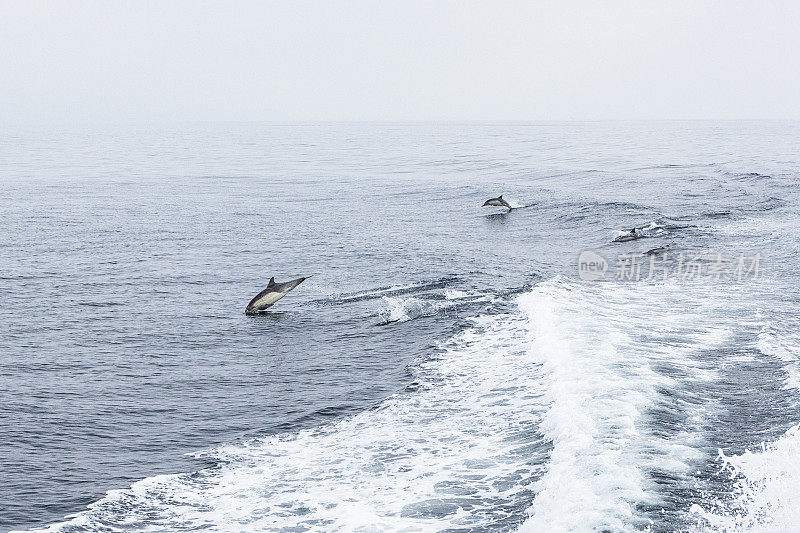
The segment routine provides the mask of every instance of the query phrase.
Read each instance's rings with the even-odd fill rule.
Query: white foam
[[[688,475],[692,464],[704,456],[696,447],[697,437],[684,432],[667,439],[650,433],[653,423],[647,413],[659,404],[659,389],[677,389],[690,386],[692,380],[713,379],[714,373],[691,357],[694,353],[727,341],[731,333],[701,316],[685,311],[698,304],[685,292],[674,291],[670,285],[578,284],[557,280],[544,283],[519,300],[534,325],[529,349],[532,359],[541,363],[546,374],[548,408],[541,427],[554,446],[546,473],[535,485],[538,492],[529,510],[530,518],[519,531],[526,532],[555,531],[635,531],[647,526],[648,518],[637,513],[638,504],[659,504],[660,496],[649,475],[654,469],[679,475]],[[654,369],[668,362],[693,370],[683,382]],[[680,330],[696,342],[673,347],[664,337]]]
[[[381,306],[378,311],[378,315],[383,323],[404,322],[426,316],[432,316],[462,304],[465,300],[473,303],[480,302],[490,302],[494,300],[489,294],[473,292],[470,293],[449,288],[444,291],[444,300],[421,297],[399,296],[384,296],[381,300]]]
[[[786,387],[800,390],[800,339],[794,334],[787,331],[781,332],[765,328],[759,335],[756,346],[760,352],[766,355],[778,358],[785,364],[783,368],[787,375],[786,380]]]
[[[538,365],[531,363],[526,344],[529,321],[517,314],[478,318],[473,326],[450,341],[439,355],[416,366],[418,390],[400,393],[384,402],[379,409],[368,411],[326,427],[223,447],[210,453],[223,461],[222,466],[197,473],[146,479],[127,490],[114,492],[70,523],[89,530],[112,528],[179,530],[207,528],[224,531],[260,531],[291,528],[333,531],[427,531],[454,527],[491,527],[519,514],[530,502],[530,487],[546,460],[546,445],[536,431],[544,408],[539,385],[542,378]],[[69,525],[57,525],[51,531],[67,530]]]
[[[457,299],[461,299],[469,297],[469,293],[464,291],[450,288],[446,288],[444,292],[445,298],[449,300]]]
[[[403,322],[424,316],[429,316],[434,315],[440,310],[447,307],[440,302],[413,297],[382,297],[382,306],[378,313],[383,323]]]
[[[694,504],[691,511],[698,517],[697,531],[711,531],[723,533],[779,533],[800,531],[800,425],[792,428],[781,438],[770,444],[763,444],[760,450],[755,452],[747,451],[740,455],[727,456],[721,449],[718,455],[724,469],[729,471],[735,487],[733,500],[716,503],[710,510]]]

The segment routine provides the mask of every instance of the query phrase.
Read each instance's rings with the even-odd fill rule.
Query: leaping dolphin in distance
[[[613,239],[613,242],[626,242],[638,239],[640,236],[636,233],[637,228],[634,227],[626,233],[617,237]]]
[[[492,198],[486,201],[483,205],[483,207],[487,206],[500,207],[506,207],[509,211],[513,209],[507,201],[503,199],[502,195],[496,198]]]
[[[276,283],[273,276],[269,281],[267,288],[262,291],[251,300],[247,306],[245,312],[246,315],[255,315],[265,310],[270,307],[276,302],[309,277],[302,277],[283,283]]]

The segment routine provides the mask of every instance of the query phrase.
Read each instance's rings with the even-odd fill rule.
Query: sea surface
[[[3,126],[0,130],[0,529],[69,532],[185,531],[732,532],[800,532],[800,122],[700,122],[203,124],[86,126]],[[278,282],[313,275],[261,317],[244,316],[245,305],[274,276]],[[579,254],[588,250],[605,268],[589,280],[579,268]],[[516,209],[481,207],[486,199],[502,194]],[[639,238],[622,244],[611,241],[634,226]]]

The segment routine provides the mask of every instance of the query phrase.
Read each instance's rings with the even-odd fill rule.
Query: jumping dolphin
[[[247,306],[244,314],[251,315],[255,315],[267,309],[305,280],[308,277],[302,277],[283,283],[276,283],[273,276],[269,281],[267,288],[262,291],[251,300]]]
[[[510,212],[512,208],[507,201],[503,199],[502,195],[496,198],[492,198],[486,201],[482,206],[504,207],[508,208]]]

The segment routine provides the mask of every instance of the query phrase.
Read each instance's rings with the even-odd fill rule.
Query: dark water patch
[[[737,181],[750,182],[758,182],[772,179],[772,175],[758,172],[733,172],[727,171],[722,173],[729,178]]]
[[[124,306],[127,304],[124,302],[107,301],[103,302],[79,301],[81,302],[77,302],[77,306],[92,307],[99,307],[99,308],[120,306]]]
[[[785,199],[774,197],[770,197],[766,198],[763,198],[751,203],[748,206],[740,208],[742,212],[749,213],[765,213],[786,207],[788,203]]]
[[[720,211],[718,212],[711,212],[705,213],[701,216],[704,218],[716,219],[723,218],[728,218],[732,217],[732,211]]]

